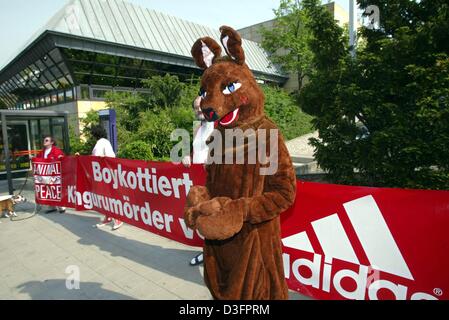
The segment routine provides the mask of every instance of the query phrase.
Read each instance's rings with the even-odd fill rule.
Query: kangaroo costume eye
[[[223,94],[228,95],[232,94],[233,93],[241,88],[242,84],[238,82],[233,82],[226,86],[227,87],[223,90]]]
[[[202,88],[201,88],[198,95],[202,97],[202,99],[205,99],[207,96],[207,92]]]

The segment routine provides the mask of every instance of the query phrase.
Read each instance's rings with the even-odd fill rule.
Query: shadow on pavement
[[[81,282],[79,290],[75,289],[71,290],[67,289],[65,280],[51,279],[52,280],[40,281],[33,281],[27,282],[18,286],[20,293],[26,293],[30,295],[31,299],[36,300],[83,300],[87,299],[104,300],[131,300],[135,298],[102,288],[100,283],[86,282]]]
[[[102,229],[98,229],[93,227],[99,220],[97,216],[89,217],[68,213],[63,215],[57,214],[41,214],[39,215],[62,226],[68,231],[79,237],[78,243],[84,246],[96,246],[103,251],[108,252],[115,257],[122,257],[148,267],[189,282],[204,285],[204,280],[201,274],[198,266],[194,267],[189,266],[189,261],[195,256],[197,252],[188,250],[165,248],[157,245],[153,245],[127,238],[122,234],[116,236]],[[122,228],[131,228],[125,224]],[[116,232],[120,233],[121,229]]]

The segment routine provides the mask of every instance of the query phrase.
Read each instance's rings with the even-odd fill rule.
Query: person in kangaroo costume
[[[222,44],[228,56],[221,57],[221,48],[216,41],[209,37],[198,39],[194,44],[191,52],[196,64],[205,71],[201,80],[201,108],[207,120],[216,122],[216,132],[221,133],[223,149],[223,165],[216,162],[206,165],[207,177],[206,186],[195,186],[190,189],[185,208],[184,216],[188,226],[199,231],[205,237],[204,254],[204,274],[205,282],[214,298],[235,300],[288,299],[288,290],[284,275],[280,229],[280,214],[289,208],[294,202],[296,194],[296,177],[292,162],[281,134],[277,134],[274,142],[270,138],[270,130],[277,130],[276,125],[264,114],[264,95],[247,65],[240,35],[232,28],[225,26],[220,28]],[[260,173],[269,166],[258,159],[253,162],[248,161],[248,154],[251,147],[246,138],[244,143],[245,157],[244,164],[224,164],[225,155],[229,152],[235,155],[239,146],[225,148],[225,130],[239,129],[246,133],[249,128],[265,143],[267,152],[274,148],[276,154],[270,156],[277,170],[268,176]],[[266,140],[257,134],[266,129]],[[210,150],[209,159],[215,151]]]

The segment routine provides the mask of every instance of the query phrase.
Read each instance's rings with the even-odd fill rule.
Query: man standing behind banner
[[[92,156],[101,157],[106,157],[115,158],[116,156],[110,141],[106,139],[107,135],[106,131],[101,125],[97,125],[91,128],[91,134],[97,141],[97,142],[92,152]],[[123,224],[123,222],[117,219],[113,219],[109,217],[105,216],[101,222],[95,226],[98,228],[100,228],[109,224],[113,221],[114,222],[112,230],[118,230]]]
[[[56,142],[54,138],[51,136],[45,136],[43,142],[43,150],[40,151],[36,157],[37,158],[53,161],[61,160],[64,156],[64,152],[56,146]],[[54,212],[59,211],[60,214],[65,213],[66,209],[65,207],[49,207],[51,208],[44,213],[50,213]]]
[[[194,131],[193,152],[192,156],[186,156],[182,161],[185,167],[190,167],[191,163],[196,164],[205,164],[208,157],[209,149],[206,142],[212,133],[214,129],[214,123],[206,121],[205,117],[201,110],[200,105],[202,99],[200,94],[195,100],[193,104],[194,113],[197,120],[201,121],[201,125]],[[203,263],[203,253],[201,253],[196,256],[190,261],[190,265],[193,266]]]

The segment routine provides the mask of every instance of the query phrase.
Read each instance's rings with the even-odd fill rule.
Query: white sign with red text
[[[34,161],[33,164],[33,169],[35,185],[35,195],[36,199],[42,204],[52,204],[61,202],[62,198],[62,170],[61,161],[52,162],[38,161]]]

